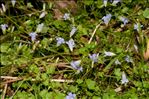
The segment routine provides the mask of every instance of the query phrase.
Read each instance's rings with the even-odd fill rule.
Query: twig
[[[11,79],[15,80],[19,78],[17,77],[5,76],[1,76],[0,78],[5,79]]]
[[[52,79],[49,81],[56,82],[65,82],[70,83],[75,82],[73,80],[69,80],[61,79]]]
[[[13,99],[14,95],[16,94],[23,83],[25,81],[22,81],[22,82],[18,87],[16,91],[14,93],[10,98],[11,99]]]
[[[7,90],[8,84],[5,84],[3,95],[2,94],[2,99],[5,99],[5,95]]]
[[[88,43],[89,44],[90,44],[97,30],[101,23],[99,24],[98,24],[94,30],[90,39]]]
[[[5,82],[2,83],[4,84],[13,83],[14,82],[22,80],[21,78],[19,79],[15,79],[9,80]]]
[[[8,83],[14,82],[19,80],[23,80],[23,78],[17,77],[5,76],[1,76],[2,79],[12,79],[9,81],[5,82],[3,82],[7,84]],[[65,82],[70,83],[74,82],[74,80],[62,79],[52,79],[49,81],[54,82]],[[36,79],[31,79],[31,81],[36,81]]]

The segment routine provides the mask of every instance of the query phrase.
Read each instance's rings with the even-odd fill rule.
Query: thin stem
[[[98,24],[94,30],[90,39],[88,43],[89,44],[90,44],[98,28],[101,24],[102,23]]]

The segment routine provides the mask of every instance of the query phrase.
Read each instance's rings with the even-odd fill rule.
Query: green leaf
[[[55,72],[55,66],[51,66],[53,65],[50,66],[46,68],[47,72],[45,73],[50,74],[54,74]]]
[[[65,94],[59,92],[57,93],[56,94],[54,98],[55,99],[64,99],[65,98]]]
[[[87,29],[83,27],[81,26],[83,25],[79,25],[78,28],[78,32],[79,34],[88,35]]]
[[[123,12],[121,13],[128,13],[129,8],[128,7],[124,7],[121,11]]]
[[[39,94],[42,98],[43,99],[49,99],[50,98],[51,99],[53,97],[53,93],[49,92],[47,91],[49,90],[44,90],[46,89],[42,90]]]
[[[78,91],[78,87],[76,86],[71,86],[70,85],[69,90],[74,93]]]
[[[79,84],[83,83],[83,80],[79,79],[78,78],[76,82]]]
[[[1,55],[1,65],[8,65],[12,64],[12,63],[9,58],[9,56],[7,56]]]
[[[145,18],[149,18],[149,8],[146,8],[144,12],[143,11],[143,15]]]
[[[39,72],[39,68],[34,64],[32,64],[29,68],[30,72],[38,74]]]
[[[102,0],[98,0],[97,2],[97,6],[98,8],[102,8],[103,2]]]
[[[88,79],[84,82],[86,82],[88,88],[92,90],[96,88],[95,87],[96,82],[90,79]]]
[[[121,71],[119,67],[118,69],[115,69],[114,72],[115,76],[116,75],[117,80],[120,80],[121,78]]]
[[[85,0],[83,1],[85,5],[89,5],[93,4],[94,1],[92,0]]]
[[[2,49],[0,51],[3,52],[7,52],[8,49],[10,45],[9,43],[5,43],[1,44],[0,48]]]
[[[54,21],[53,23],[56,28],[61,30],[66,27],[66,25],[63,21],[59,20]]]
[[[48,75],[46,73],[42,73],[41,76],[42,79],[44,80],[48,79]]]
[[[92,99],[101,99],[101,97],[97,96],[93,96]]]

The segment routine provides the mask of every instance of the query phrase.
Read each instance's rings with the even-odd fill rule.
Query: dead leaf
[[[64,1],[54,1],[56,6],[56,8],[62,9],[66,9],[71,8],[69,9],[76,7],[77,4],[76,3],[74,0],[68,0]]]
[[[149,38],[147,41],[147,48],[145,53],[144,54],[144,59],[147,60],[149,59]]]
[[[62,19],[64,13],[61,12],[70,12],[71,14],[75,14],[77,11],[77,5],[75,1],[73,0],[67,0],[63,1],[55,0],[54,3],[54,10],[53,8],[54,14],[54,18],[59,20]]]
[[[63,15],[61,11],[58,9],[53,9],[54,13],[54,18],[59,20],[62,19]]]
[[[115,89],[115,92],[119,92],[123,90],[121,89],[123,88],[119,87]]]

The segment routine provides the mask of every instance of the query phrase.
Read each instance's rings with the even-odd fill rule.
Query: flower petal
[[[72,29],[70,33],[70,37],[72,37],[77,30],[77,28],[73,27],[72,28]]]
[[[122,81],[121,79],[122,84],[128,83],[129,81],[126,77],[126,76],[125,72],[122,72]]]
[[[3,32],[7,30],[5,29],[9,27],[8,26],[7,24],[1,24],[1,28]]]
[[[59,37],[56,38],[57,42],[57,46],[61,46],[60,45],[65,43],[65,40],[63,38]]]
[[[70,51],[73,51],[74,46],[75,48],[75,43],[73,39],[71,39],[65,43],[69,46]]]
[[[14,8],[16,1],[16,0],[11,0],[12,5]]]
[[[32,32],[28,35],[30,36],[32,41],[35,41],[36,40],[36,36],[37,36],[36,32]]]
[[[105,55],[103,56],[115,56],[116,54],[112,52],[104,52]]]
[[[75,99],[76,96],[77,95],[70,92],[69,94],[68,92],[68,96],[67,94],[66,99]]]
[[[69,20],[70,18],[70,14],[69,13],[65,13],[63,17],[65,21],[66,20]]]
[[[39,18],[42,18],[47,14],[46,11],[44,11],[40,14]]]
[[[72,61],[70,64],[72,67],[80,72],[81,71],[82,73],[83,69],[81,66],[79,66],[81,62],[81,60],[77,60],[79,61]]]
[[[128,54],[125,58],[125,61],[129,63],[133,63],[133,61]]]
[[[121,65],[121,62],[117,59],[115,62],[116,65]]]
[[[108,24],[111,19],[112,15],[111,14],[107,14],[107,15],[102,18],[102,19],[107,26]]]
[[[98,54],[94,54],[90,55],[89,53],[89,58],[94,62],[98,62]]]

